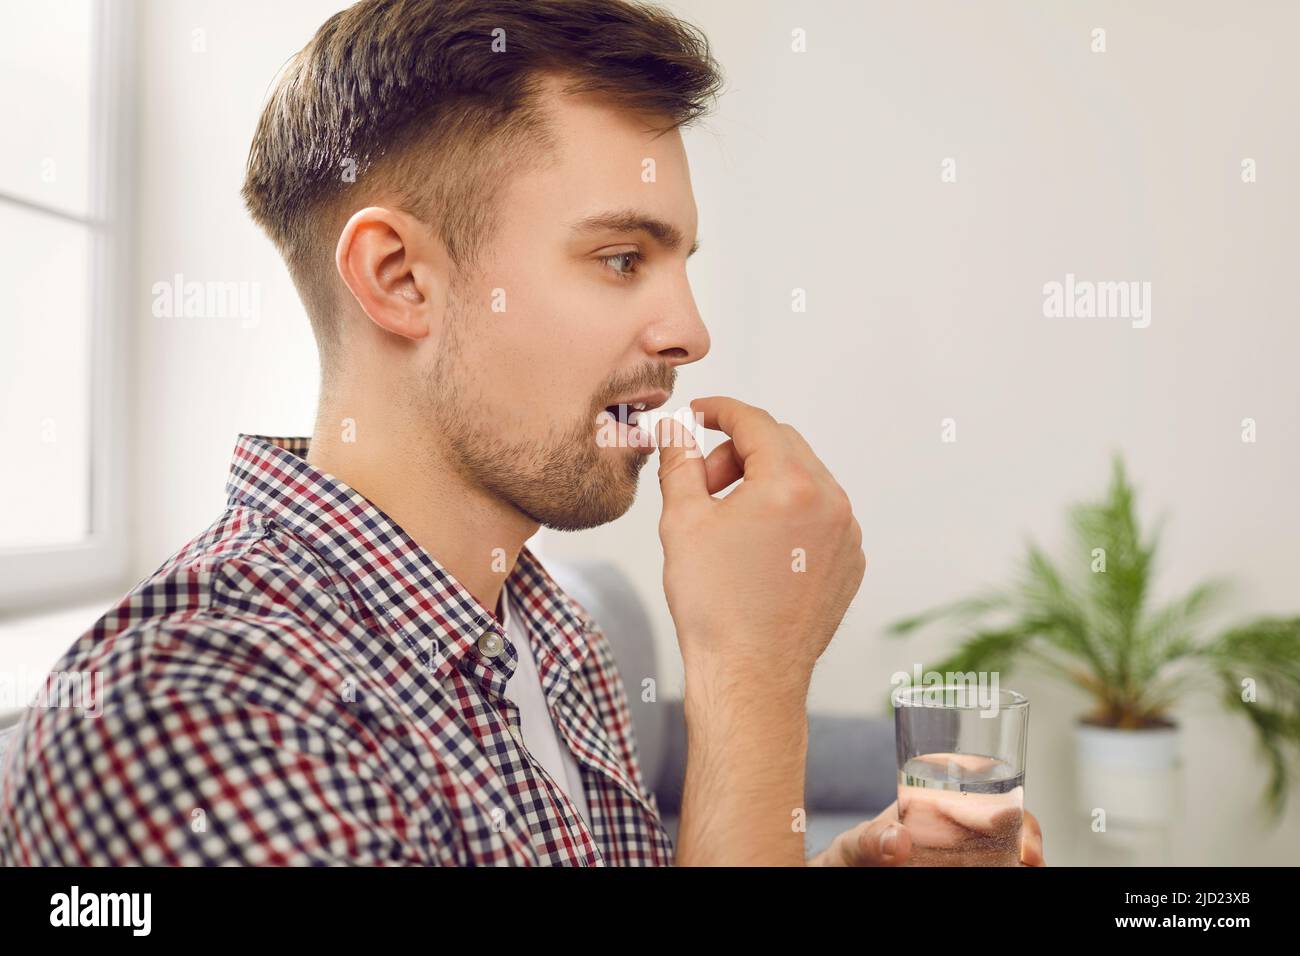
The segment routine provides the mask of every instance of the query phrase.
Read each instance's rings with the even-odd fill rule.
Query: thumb
[[[694,499],[709,498],[706,469],[703,456],[691,432],[679,421],[669,416],[661,419],[656,425],[656,441],[660,459],[658,472],[665,508]]]
[[[907,828],[885,813],[872,820],[868,821],[841,835],[838,839],[833,854],[833,865],[856,867],[878,867],[899,866],[911,856],[912,842]]]

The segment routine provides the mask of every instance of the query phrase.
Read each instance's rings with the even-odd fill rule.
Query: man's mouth
[[[658,408],[666,402],[669,396],[667,392],[657,390],[652,392],[626,397],[617,403],[606,406],[605,410],[619,423],[633,427],[644,420],[649,424],[649,416],[645,414]]]
[[[621,424],[632,426],[637,425],[643,413],[649,410],[645,403],[637,403],[631,404],[621,403],[616,405],[607,406],[605,410]]]
[[[661,389],[651,392],[626,397],[619,402],[606,406],[604,411],[617,425],[618,438],[614,443],[620,447],[631,447],[648,455],[654,448],[653,428],[656,416],[650,414],[668,400],[669,394]],[[601,443],[609,443],[611,436],[600,439]]]

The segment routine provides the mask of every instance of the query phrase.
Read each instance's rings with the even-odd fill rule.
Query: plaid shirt
[[[671,865],[673,848],[641,776],[625,693],[608,643],[583,609],[562,592],[525,546],[506,583],[522,611],[552,718],[578,762],[592,819],[590,829],[565,794],[521,746],[519,709],[502,694],[519,657],[495,617],[426,552],[362,495],[306,463],[307,440],[241,436],[235,448],[224,515],[104,615],[53,668],[56,675],[83,674],[88,692],[81,704],[50,694],[29,709],[7,751],[0,798],[0,862],[7,864],[232,864]]]

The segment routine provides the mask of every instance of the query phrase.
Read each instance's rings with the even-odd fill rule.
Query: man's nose
[[[645,330],[645,346],[648,353],[667,362],[671,367],[699,361],[708,353],[711,344],[709,334],[697,307],[689,284],[684,274],[672,297],[663,303],[661,313]]]

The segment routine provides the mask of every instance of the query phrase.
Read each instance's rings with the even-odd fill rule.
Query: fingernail
[[[882,855],[888,857],[894,855],[896,850],[898,838],[898,827],[894,825],[890,825],[883,833],[880,840],[880,851]]]

